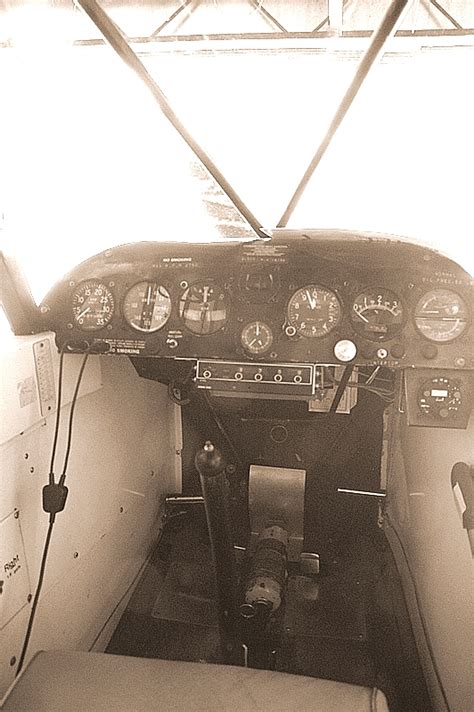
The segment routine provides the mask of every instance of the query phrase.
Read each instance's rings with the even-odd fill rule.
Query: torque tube
[[[209,440],[204,446],[195,456],[195,465],[200,477],[215,572],[218,609],[219,634],[222,660],[228,664],[240,664],[240,641],[237,611],[237,579],[235,571],[234,551],[230,526],[228,485],[225,475],[225,459]]]

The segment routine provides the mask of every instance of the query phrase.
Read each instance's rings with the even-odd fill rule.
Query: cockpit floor
[[[218,635],[212,564],[207,534],[201,517],[195,516],[186,521],[176,522],[159,545],[108,647],[108,652],[137,656],[212,662],[218,662]],[[365,600],[366,577],[362,568],[337,563],[314,584],[306,578],[290,572],[287,589],[286,604],[282,620],[281,642],[275,660],[275,668],[284,671],[341,680],[358,684],[375,684],[375,670],[367,650],[367,634]]]
[[[395,605],[393,589],[386,593],[387,586],[397,587],[397,581],[385,580],[382,586],[383,601],[376,601],[383,577],[382,570],[387,569],[386,550],[380,539],[361,536],[354,539],[352,548],[322,571],[315,590],[309,591],[307,581],[291,571],[288,581],[286,603],[282,613],[278,648],[271,665],[276,670],[368,686],[376,685],[387,694],[391,712],[429,712],[430,706],[413,651],[401,647],[397,635],[396,611],[384,609]],[[213,592],[213,571],[204,515],[195,513],[170,520],[149,563],[109,644],[107,652],[131,656],[213,663],[219,662],[215,603]],[[396,579],[396,571],[388,576]]]

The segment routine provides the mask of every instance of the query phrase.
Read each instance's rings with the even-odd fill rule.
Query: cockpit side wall
[[[472,672],[472,627],[473,613],[472,586],[472,558],[467,530],[462,527],[462,519],[451,484],[451,471],[454,464],[463,461],[471,465],[473,461],[474,421],[472,415],[467,430],[445,430],[407,426],[406,414],[394,411],[389,428],[390,435],[385,532],[397,562],[424,671],[434,708],[438,712],[466,712],[474,695]]]
[[[107,358],[91,356],[87,364],[75,413],[71,452],[66,482],[70,490],[65,510],[57,515],[51,543],[43,588],[26,662],[35,651],[43,649],[103,650],[132,591],[134,581],[159,533],[161,508],[164,493],[176,490],[174,428],[175,406],[168,400],[165,386],[139,378],[127,357]],[[7,551],[0,575],[3,592],[0,638],[0,699],[12,681],[18,662],[30,612],[27,595],[34,594],[49,517],[42,509],[42,487],[47,483],[56,408],[44,418],[40,410],[37,373],[33,357],[33,343],[50,343],[55,385],[59,360],[51,333],[29,337],[14,337],[0,355],[4,397],[1,422],[0,536],[5,542]],[[55,472],[58,481],[65,452],[67,424],[72,393],[82,358],[67,354],[64,359],[65,387]],[[16,560],[16,566],[8,568],[10,561]]]

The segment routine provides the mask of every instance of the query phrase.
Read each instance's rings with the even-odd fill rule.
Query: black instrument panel
[[[121,354],[154,358],[221,359],[291,363],[349,363],[382,365],[398,368],[418,366],[461,369],[474,367],[472,328],[472,279],[456,263],[426,248],[389,238],[354,234],[353,240],[333,232],[316,232],[268,241],[197,244],[187,243],[136,243],[107,250],[78,266],[48,294],[41,306],[45,328],[55,331],[58,347],[74,352]]]

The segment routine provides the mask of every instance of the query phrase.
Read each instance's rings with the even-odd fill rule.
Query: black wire
[[[59,368],[58,389],[57,407],[54,433],[49,472],[49,480],[50,484],[54,484],[54,462],[56,453],[58,437],[59,433],[60,417],[62,394],[63,370],[64,351],[61,351],[60,356]]]
[[[49,524],[42,557],[38,582],[29,619],[22,650],[15,676],[18,676],[22,668],[28,647],[29,641],[31,635],[37,607],[42,587],[45,572],[47,557],[54,523],[53,519]]]
[[[55,518],[53,515],[50,519],[42,556],[39,576],[25,636],[18,666],[15,675],[16,677],[21,671],[26,655],[34,621],[37,607],[43,583],[47,559]],[[79,389],[89,354],[85,354],[79,373],[76,384],[71,405],[68,428],[67,444],[65,457],[62,472],[60,479],[60,485],[64,484],[71,446],[73,419]],[[59,415],[57,415],[53,440],[52,453],[49,477],[50,484],[54,484],[54,479],[53,468],[58,437],[60,419]],[[63,352],[61,352],[58,388],[58,405],[57,414],[61,413],[60,412],[60,404],[62,387],[63,369]]]
[[[335,414],[350,378],[354,367],[352,364],[348,364],[345,368],[341,379],[338,384],[336,392],[332,403],[328,412],[330,415]]]
[[[87,360],[89,354],[85,353],[78,376],[71,404],[69,419],[66,451],[60,480],[60,484],[64,484],[71,447],[72,441],[73,421],[76,404],[79,390]]]

